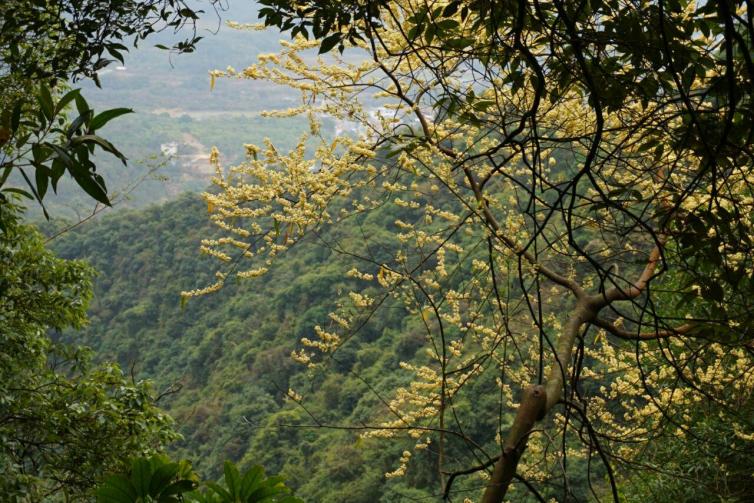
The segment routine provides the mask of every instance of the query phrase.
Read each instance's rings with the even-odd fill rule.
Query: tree
[[[645,446],[664,437],[688,439],[716,452],[722,439],[711,437],[695,411],[715,410],[736,440],[734,452],[746,452],[754,427],[746,412],[754,382],[754,334],[752,330],[754,175],[750,145],[754,131],[751,3],[740,1],[554,2],[298,2],[267,0],[259,13],[265,23],[293,33],[278,55],[266,55],[244,70],[217,71],[212,76],[266,80],[300,90],[303,105],[274,115],[309,115],[312,129],[291,153],[281,153],[273,145],[247,146],[248,161],[224,172],[214,154],[216,191],[205,195],[212,219],[227,237],[204,241],[201,250],[227,263],[212,286],[184,293],[185,298],[217,291],[230,279],[260,277],[292,244],[346,218],[357,219],[377,207],[394,204],[402,214],[391,226],[394,244],[378,248],[330,243],[334,250],[362,259],[364,267],[349,274],[366,285],[347,294],[314,339],[304,339],[295,359],[312,366],[334,358],[377,309],[394,303],[412,311],[426,328],[429,357],[402,365],[416,380],[384,401],[387,419],[366,434],[372,436],[410,435],[420,450],[432,446],[443,497],[449,500],[465,475],[489,471],[482,502],[502,502],[514,478],[536,497],[586,498],[573,487],[579,475],[586,480],[583,490],[618,500],[623,482],[639,469],[654,469]],[[329,141],[318,136],[318,116],[323,114],[352,125],[354,134]],[[481,399],[475,381],[497,380],[496,405]],[[403,476],[412,456],[408,450],[391,476]],[[469,435],[465,424],[488,423],[486,433]],[[305,147],[312,137],[321,141],[311,156]],[[306,52],[316,48],[328,58],[315,60]]]
[[[671,436],[648,445],[643,459],[651,464],[651,469],[643,470],[640,477],[633,477],[629,490],[624,490],[623,495],[627,501],[635,502],[652,501],[694,501],[698,500],[745,501],[754,491],[754,478],[750,475],[754,466],[754,459],[741,444],[741,433],[730,419],[726,411],[721,411],[716,403],[708,402],[689,411],[692,417],[693,437]],[[742,416],[751,416],[751,399],[740,404],[738,411]]]
[[[97,72],[115,61],[124,62],[123,55],[129,49],[124,43],[137,45],[155,32],[171,29],[178,31],[188,25],[192,28],[191,36],[175,43],[171,49],[180,52],[192,52],[201,37],[197,35],[194,22],[203,11],[192,9],[184,0],[111,0],[100,2],[89,0],[43,1],[11,0],[3,4],[0,17],[0,45],[2,49],[4,77],[12,74],[30,79],[52,79],[65,81],[72,78],[88,77],[97,80]]]
[[[206,481],[200,484],[198,475],[192,471],[190,462],[183,460],[175,463],[165,456],[153,456],[149,458],[136,458],[132,460],[128,473],[117,473],[107,478],[98,488],[97,499],[100,503],[137,503],[160,502],[215,503],[303,503],[300,499],[293,496],[291,490],[285,486],[281,477],[267,477],[262,467],[257,464],[242,474],[234,464],[226,461],[224,465],[224,474],[222,484]]]
[[[113,363],[94,364],[89,349],[55,342],[48,332],[80,327],[86,323],[86,311],[91,294],[92,269],[82,262],[61,260],[44,248],[44,238],[32,227],[19,224],[17,208],[5,201],[0,206],[0,214],[5,230],[0,237],[0,406],[0,490],[7,501],[47,501],[56,497],[64,498],[68,501],[86,496],[106,473],[124,468],[124,460],[130,455],[142,455],[161,450],[166,443],[177,438],[172,426],[172,419],[157,409],[153,393],[148,382],[133,382]]]
[[[78,91],[68,89],[69,81],[91,77],[99,87],[98,72],[114,61],[123,62],[128,43],[137,44],[156,32],[167,29],[182,30],[189,24],[193,29],[191,36],[174,44],[171,49],[178,53],[191,52],[202,37],[197,36],[195,23],[202,10],[194,10],[182,0],[110,0],[106,2],[89,0],[43,1],[11,0],[0,5],[0,146],[0,197],[12,191],[37,201],[47,215],[43,200],[49,186],[56,191],[58,180],[67,172],[87,194],[100,203],[110,205],[105,181],[96,171],[96,166],[91,157],[99,150],[115,155],[125,164],[127,160],[112,143],[98,135],[97,131],[112,119],[133,111],[127,108],[118,108],[95,114]],[[12,173],[28,190],[10,186]],[[70,117],[69,105],[75,100],[77,117]],[[217,0],[210,0],[209,5],[215,8]]]

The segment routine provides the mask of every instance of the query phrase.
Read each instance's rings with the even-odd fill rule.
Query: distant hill
[[[125,65],[111,64],[101,74],[102,88],[97,88],[92,82],[82,81],[71,84],[82,88],[87,99],[96,110],[120,107],[134,108],[135,113],[114,120],[102,132],[130,159],[127,168],[111,156],[103,155],[98,158],[98,170],[103,174],[116,209],[140,207],[169,200],[184,192],[203,191],[209,184],[212,173],[207,161],[211,146],[217,146],[226,165],[242,161],[244,143],[260,143],[267,137],[283,148],[291,148],[309,128],[305,120],[263,118],[258,115],[261,110],[291,106],[297,97],[296,93],[260,82],[221,80],[210,91],[208,71],[232,65],[240,69],[256,61],[257,54],[278,51],[281,34],[273,31],[239,31],[227,27],[224,21],[257,22],[255,2],[230,1],[227,11],[206,11],[198,24],[198,32],[205,37],[192,54],[173,55],[154,46],[161,43],[168,45],[181,34],[160,33],[125,54]],[[57,195],[50,193],[46,202],[56,217],[76,221],[89,216],[96,206],[73,182],[64,177]],[[322,133],[332,134],[335,125],[325,122]],[[42,214],[35,205],[30,205],[33,216],[38,219]]]

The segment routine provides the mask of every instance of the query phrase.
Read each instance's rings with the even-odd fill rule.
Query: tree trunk
[[[516,472],[518,462],[526,446],[528,435],[536,422],[544,415],[547,399],[545,388],[540,385],[534,385],[525,390],[514,421],[504,443],[501,457],[495,464],[492,476],[483,496],[482,503],[501,503]]]

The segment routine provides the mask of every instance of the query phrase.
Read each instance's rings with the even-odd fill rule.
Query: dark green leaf
[[[90,112],[90,108],[88,104],[82,95],[79,93],[74,96],[78,113],[81,116],[85,115],[88,112]]]
[[[159,494],[167,487],[178,472],[180,466],[176,463],[172,463],[166,462],[167,463],[160,464],[154,472],[150,482],[149,492],[153,495]]]
[[[38,101],[40,105],[42,111],[47,120],[51,120],[54,114],[54,107],[52,97],[49,89],[45,84],[40,84],[39,88]]]
[[[125,166],[127,160],[125,156],[111,143],[103,138],[96,135],[87,134],[74,137],[71,141],[72,145],[86,144],[99,146],[104,150],[118,157]]]
[[[38,166],[35,171],[36,188],[40,199],[44,198],[46,193],[50,176],[50,172],[49,169],[43,166]]]
[[[7,188],[3,189],[3,192],[15,193],[23,196],[29,199],[34,199],[33,195],[26,191],[22,189],[10,187],[11,188]]]
[[[341,33],[334,33],[323,39],[320,46],[319,54],[323,54],[328,52],[334,48],[337,44],[341,42],[342,37]]]
[[[184,479],[175,482],[166,487],[160,494],[160,496],[168,496],[182,494],[191,491],[196,488],[196,484],[192,480]]]
[[[238,470],[232,462],[226,461],[224,464],[224,476],[225,482],[228,488],[230,493],[233,495],[234,499],[239,495],[240,491],[240,476]]]
[[[133,110],[129,108],[117,108],[113,109],[107,110],[93,117],[89,125],[89,130],[94,131],[104,126],[106,123],[115,118],[126,114],[133,113]]]
[[[80,93],[80,89],[74,89],[65,94],[58,102],[55,109],[57,113],[61,111]]]
[[[97,500],[101,503],[132,503],[136,501],[137,493],[129,480],[124,475],[114,475],[108,478],[97,492]]]

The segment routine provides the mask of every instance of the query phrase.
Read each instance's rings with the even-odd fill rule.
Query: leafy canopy
[[[341,221],[390,205],[412,212],[392,223],[393,242],[362,254],[335,241],[332,249],[363,261],[349,276],[365,281],[364,288],[346,292],[295,353],[296,360],[316,368],[341,351],[379,307],[394,302],[413,313],[426,327],[427,358],[400,364],[415,379],[388,399],[380,395],[387,418],[365,436],[393,437],[404,434],[416,440],[416,451],[432,445],[443,497],[450,498],[458,479],[479,472],[487,479],[482,501],[502,502],[514,477],[541,499],[541,491],[573,499],[573,477],[584,477],[596,497],[607,494],[619,500],[619,484],[643,461],[644,447],[664,435],[698,440],[711,451],[717,443],[690,412],[703,402],[719,407],[740,443],[751,442],[752,424],[743,410],[754,381],[752,353],[754,280],[754,170],[750,145],[754,127],[751,5],[743,1],[570,2],[402,1],[291,2],[266,0],[260,14],[266,24],[294,34],[277,55],[262,55],[246,69],[214,72],[213,76],[268,81],[300,90],[303,105],[272,114],[309,116],[312,125],[296,149],[284,154],[270,144],[247,147],[248,161],[225,170],[216,160],[216,192],[206,194],[211,217],[226,236],[203,241],[202,251],[228,264],[208,287],[184,293],[186,297],[219,291],[231,278],[261,277],[295,243]],[[498,404],[492,411],[477,411],[474,383],[490,373],[496,377]],[[353,125],[354,135],[328,140],[318,134],[319,114]],[[469,436],[463,426],[492,414],[487,436]],[[407,450],[387,477],[405,476],[413,455]],[[586,474],[570,471],[572,459],[583,460]],[[306,152],[307,137],[320,138],[320,147]],[[307,51],[318,50],[331,58],[313,59]]]
[[[86,322],[86,312],[91,296],[92,269],[83,262],[62,260],[46,249],[43,237],[32,227],[18,223],[18,209],[6,202],[0,204],[0,217],[6,230],[0,236],[0,344],[0,491],[8,500],[39,501],[65,494],[77,498],[90,494],[98,480],[110,471],[121,469],[127,454],[145,454],[160,450],[167,443],[177,438],[171,419],[156,408],[152,391],[148,382],[133,382],[113,363],[94,364],[89,349],[60,343],[51,338],[51,331],[81,328]]]

